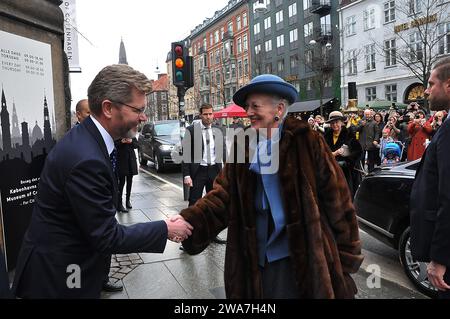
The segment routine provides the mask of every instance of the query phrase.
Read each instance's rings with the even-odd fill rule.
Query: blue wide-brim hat
[[[246,85],[241,88],[233,95],[233,99],[234,103],[242,107],[245,107],[247,96],[252,93],[258,93],[273,94],[285,99],[289,101],[290,104],[294,103],[298,97],[298,92],[295,87],[281,78],[275,75],[268,74],[264,74],[256,77],[252,79],[250,83]]]

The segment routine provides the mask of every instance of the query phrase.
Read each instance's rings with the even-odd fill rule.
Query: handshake
[[[175,215],[165,220],[168,230],[168,239],[174,242],[180,243],[181,242],[187,239],[192,233],[193,227],[187,222],[184,219],[181,215]]]

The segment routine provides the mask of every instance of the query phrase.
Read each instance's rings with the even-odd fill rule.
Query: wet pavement
[[[124,255],[114,255],[110,275],[115,280],[121,280],[125,289],[118,293],[102,293],[102,299],[221,299],[225,298],[223,278],[225,250],[225,245],[213,243],[199,255],[191,256],[179,249],[181,245],[168,241],[165,252],[161,254],[144,253]],[[187,202],[183,201],[182,191],[178,188],[140,170],[140,174],[133,179],[132,210],[128,213],[118,213],[117,218],[120,223],[127,225],[137,223],[164,219],[176,214],[187,206]],[[357,299],[422,299],[427,297],[403,285],[381,278],[380,284],[373,288],[369,288],[374,281],[373,275],[362,268],[353,276],[358,288]],[[218,236],[226,240],[226,229]]]

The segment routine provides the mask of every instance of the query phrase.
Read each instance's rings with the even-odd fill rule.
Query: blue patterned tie
[[[116,173],[117,169],[117,152],[115,148],[114,149],[111,153],[110,155],[110,159],[112,167],[114,173]]]

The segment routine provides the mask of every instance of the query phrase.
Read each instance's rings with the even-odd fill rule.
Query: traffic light
[[[172,43],[172,70],[173,85],[187,89],[193,86],[193,73],[192,66],[193,68],[192,57],[188,56],[188,51],[185,47],[183,43],[179,42],[174,42],[176,43]]]

